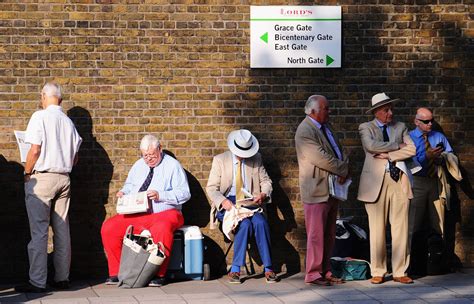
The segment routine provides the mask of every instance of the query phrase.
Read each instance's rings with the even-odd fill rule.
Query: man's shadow
[[[297,227],[295,216],[290,200],[285,191],[280,185],[280,181],[282,178],[281,170],[277,161],[270,156],[266,158],[265,167],[272,181],[273,192],[272,193],[272,202],[266,205],[266,212],[271,234],[271,247],[273,268],[275,272],[285,271],[282,266],[286,267],[286,273],[284,277],[300,272],[301,268],[300,257],[297,250],[294,247],[286,238],[286,234]],[[281,214],[282,218],[278,215]]]
[[[67,112],[83,140],[79,152],[79,160],[71,173],[71,200],[69,213],[72,248],[71,276],[75,278],[81,278],[102,277],[107,271],[107,261],[103,249],[100,231],[106,215],[105,206],[108,202],[109,194],[109,185],[113,172],[113,166],[106,151],[97,141],[92,132],[93,125],[90,113],[82,107],[73,107]]]
[[[16,162],[9,161],[2,155],[0,155],[0,193],[2,200],[0,218],[0,229],[3,233],[1,250],[0,251],[0,282],[5,283],[10,283],[22,280],[27,280],[28,276],[28,263],[27,244],[30,239],[30,234],[28,218],[25,205],[24,181],[23,176],[24,167],[20,164]]]

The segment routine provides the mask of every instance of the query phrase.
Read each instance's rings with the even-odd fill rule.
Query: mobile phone
[[[445,151],[445,148],[443,142],[439,142],[436,146],[437,147],[441,147],[443,151],[444,149]]]

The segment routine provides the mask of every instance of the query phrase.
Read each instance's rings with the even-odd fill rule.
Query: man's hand
[[[124,196],[125,195],[122,191],[118,191],[120,192],[117,192],[116,197],[120,198]]]
[[[231,209],[233,206],[232,202],[230,200],[226,199],[225,200],[221,202],[221,204],[222,208],[223,208],[227,211],[231,210]]]
[[[378,153],[380,154],[376,154],[375,153],[374,158],[381,159],[389,159],[389,157],[388,153]]]
[[[338,179],[337,180],[339,184],[344,184],[348,178],[349,176],[346,177],[338,176]]]
[[[260,205],[264,202],[267,197],[268,196],[264,193],[260,193],[258,196],[254,197],[254,201],[252,201],[256,204]]]
[[[159,199],[159,193],[157,191],[153,190],[148,190],[147,192],[147,196],[150,200],[154,201],[158,201]]]
[[[426,157],[429,159],[435,159],[439,158],[441,154],[444,150],[443,147],[437,147],[433,149],[430,149],[426,150]]]
[[[405,143],[400,143],[399,146],[400,150],[401,149],[407,146],[407,144]]]

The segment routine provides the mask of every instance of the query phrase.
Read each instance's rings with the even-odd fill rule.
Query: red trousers
[[[308,204],[304,203],[305,222],[306,226],[307,237],[306,270],[305,282],[311,282],[323,276],[331,276],[330,267],[330,260],[335,241],[336,223],[338,205],[338,201],[330,198],[328,202],[316,203]]]
[[[173,209],[162,212],[150,214],[117,215],[105,221],[102,226],[101,233],[103,245],[107,255],[108,262],[109,276],[117,276],[119,271],[120,259],[124,234],[129,225],[134,225],[134,234],[139,234],[145,229],[150,231],[155,242],[162,242],[165,248],[165,255],[169,257],[172,248],[174,231],[183,225],[184,219],[180,211]],[[168,264],[171,259],[167,258],[160,267],[157,276],[161,277],[165,276]]]

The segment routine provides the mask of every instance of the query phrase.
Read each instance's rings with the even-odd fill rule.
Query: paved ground
[[[90,303],[94,304],[105,303],[119,304],[132,303],[157,303],[176,304],[180,303],[205,304],[249,303],[254,304],[287,303],[347,303],[351,304],[370,303],[474,303],[474,269],[466,269],[459,273],[437,276],[425,277],[417,280],[411,285],[404,285],[390,281],[381,285],[373,285],[368,281],[349,282],[345,284],[331,287],[307,286],[303,281],[303,273],[284,278],[281,282],[273,284],[266,284],[261,276],[249,277],[242,285],[234,285],[228,284],[225,278],[209,281],[196,281],[172,283],[161,288],[123,289],[113,286],[105,286],[102,282],[92,281],[73,282],[71,290],[54,292],[49,292],[42,294],[17,294],[11,286],[0,286],[0,303],[10,303],[75,304]]]

